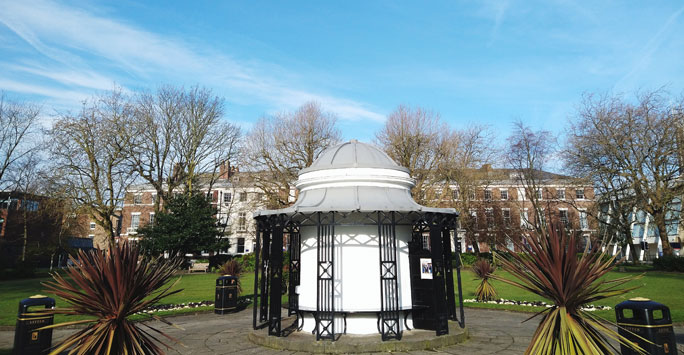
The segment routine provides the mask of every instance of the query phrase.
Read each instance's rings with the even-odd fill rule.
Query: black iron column
[[[283,251],[283,236],[284,228],[282,216],[273,216],[271,221],[272,233],[270,249],[270,289],[269,328],[269,335],[281,336],[281,309],[282,291]]]
[[[253,329],[257,329],[258,317],[257,311],[258,307],[259,287],[258,289],[259,281],[260,250],[262,234],[263,233],[262,226],[261,218],[258,218],[256,225],[256,237],[255,235],[256,242],[255,253],[254,282],[253,307]]]
[[[447,223],[442,230],[443,251],[444,265],[444,271],[446,287],[446,299],[449,319],[453,320],[457,320],[454,287],[453,268],[452,263],[451,240],[451,223]]]
[[[330,212],[329,216],[330,220],[326,221],[328,214],[324,215],[320,212],[317,212],[317,298],[316,321],[315,331],[317,340],[326,339],[335,340],[335,317],[334,294],[334,235],[335,212]]]
[[[288,225],[290,262],[289,265],[289,273],[288,316],[295,314],[299,308],[298,299],[299,301],[299,296],[296,292],[296,288],[300,283],[301,242],[301,238],[299,226],[293,222]]]
[[[390,339],[396,339],[400,340],[402,335],[399,322],[398,285],[397,246],[395,217],[394,212],[387,213],[383,212],[377,212],[378,222],[378,234],[380,270],[380,295],[381,301],[380,324],[380,330],[383,342]]]
[[[263,243],[262,248],[262,256],[260,286],[259,322],[264,322],[268,321],[268,301],[270,281],[270,256],[272,223],[271,222],[272,218],[269,217],[264,220],[263,226],[262,239]]]
[[[430,224],[430,231],[429,231],[432,262],[433,290],[433,301],[432,308],[434,312],[434,316],[436,335],[441,335],[448,334],[448,312],[445,287],[445,280],[444,273],[445,267],[444,263],[442,242],[443,216],[438,214],[434,214],[428,217]]]

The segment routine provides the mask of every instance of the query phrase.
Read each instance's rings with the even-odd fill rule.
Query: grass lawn
[[[646,297],[665,304],[670,307],[674,322],[679,323],[684,323],[684,298],[682,294],[684,287],[684,274],[648,271],[642,279],[633,282],[628,286],[643,286],[638,289],[634,290],[623,296],[597,302],[598,305],[605,305],[613,307],[624,300],[637,296]],[[18,303],[21,299],[38,293],[53,296],[44,292],[40,282],[48,280],[46,277],[20,280],[0,281],[0,325],[7,326],[14,326],[16,319]],[[195,273],[182,275],[181,280],[176,287],[184,290],[179,293],[168,297],[162,302],[175,304],[210,300],[213,301],[214,297],[216,274]],[[496,281],[492,281],[499,297],[512,300],[545,301],[539,297],[509,285]],[[462,280],[464,299],[472,299],[478,282],[471,270],[465,269],[462,273]],[[528,312],[534,312],[542,309],[535,307],[465,303],[465,307],[473,307],[503,309]],[[253,273],[248,273],[241,279],[243,290],[242,295],[249,295],[253,293]],[[626,272],[611,272],[606,276],[611,279],[629,275],[639,275],[641,271],[628,271]],[[609,320],[615,321],[614,310],[596,312],[596,314]],[[161,312],[155,314],[162,315],[195,312],[199,309],[183,309],[175,311]],[[67,317],[58,315],[55,322],[64,322]],[[511,276],[501,270],[497,270],[496,275]],[[57,298],[57,306],[67,306],[64,302]],[[69,316],[70,320],[78,319]],[[200,309],[210,309],[210,307],[205,307]]]
[[[0,281],[0,326],[15,326],[19,301],[37,293],[55,298],[53,294],[45,292],[41,282],[51,280],[51,278],[35,278],[19,280]],[[181,280],[174,289],[184,289],[178,293],[165,298],[162,303],[169,304],[176,304],[192,302],[209,301],[214,301],[215,281],[219,274],[207,273],[181,274]],[[254,273],[248,273],[242,277],[241,281],[243,290],[242,295],[253,294]],[[202,308],[191,308],[172,311],[157,312],[156,315],[161,315],[196,312],[205,309],[213,309],[207,306]],[[73,316],[56,315],[55,322],[57,323],[69,320],[86,319]],[[57,307],[64,307],[69,305],[60,299],[56,297]]]
[[[639,288],[631,291],[624,295],[599,301],[594,304],[613,307],[624,300],[635,297],[645,297],[664,304],[670,308],[674,323],[684,323],[684,298],[681,294],[684,290],[684,274],[676,273],[649,271],[641,279],[628,283],[625,287],[642,286]],[[498,298],[523,301],[547,301],[536,295],[493,279],[492,283],[497,292]],[[464,299],[475,299],[475,290],[479,282],[476,278],[474,273],[465,268],[461,273]],[[509,305],[499,305],[468,303],[463,304],[468,307],[505,309],[510,310],[529,312],[536,312],[544,308],[538,307],[519,306]],[[628,271],[624,272],[610,272],[605,278],[613,279],[631,275],[641,275],[641,271]],[[615,310],[605,310],[592,313],[615,322]],[[499,269],[494,273],[509,279],[511,275]]]

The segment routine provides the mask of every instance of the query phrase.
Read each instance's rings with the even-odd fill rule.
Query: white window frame
[[[511,225],[511,219],[510,208],[502,208],[502,218],[504,225],[504,227],[510,227]],[[508,216],[505,215],[508,214]]]
[[[96,228],[96,222],[92,222],[91,220],[90,225],[90,230],[95,230]]]
[[[566,189],[564,188],[557,188],[556,193],[558,199],[561,200],[565,200],[566,198]],[[562,195],[561,193],[562,191]]]
[[[580,229],[584,231],[589,230],[589,226],[588,219],[587,210],[584,208],[580,208],[582,209],[578,209],[579,215],[579,221]]]
[[[137,230],[140,226],[140,217],[141,213],[139,212],[132,212],[131,215],[131,221],[130,228],[133,230],[137,231]],[[135,226],[133,225],[134,217],[137,217],[137,223]]]
[[[505,201],[509,199],[508,189],[502,188],[503,189],[499,189],[500,193],[500,199]],[[505,194],[505,199],[504,197]]]
[[[238,215],[238,230],[242,232],[247,231],[247,223],[246,212],[239,212]]]
[[[567,208],[559,208],[559,222],[561,222],[565,228],[569,228],[570,226],[570,220],[568,210]],[[565,212],[565,222],[563,222],[562,212]]]
[[[575,196],[577,200],[584,200],[586,199],[586,195],[584,189],[585,188],[578,188],[576,189],[575,190]],[[578,196],[578,192],[581,191],[581,197]]]
[[[150,212],[149,215],[149,223],[152,224],[154,223],[155,216],[155,212]]]

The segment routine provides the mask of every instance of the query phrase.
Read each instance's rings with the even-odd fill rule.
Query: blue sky
[[[0,88],[10,97],[41,102],[50,116],[78,107],[81,100],[117,85],[133,90],[152,89],[161,84],[204,85],[226,99],[227,118],[247,128],[260,116],[293,109],[309,100],[317,100],[328,110],[337,113],[344,137],[370,140],[382,124],[385,116],[401,103],[434,109],[455,128],[474,123],[491,125],[504,139],[514,119],[521,119],[532,126],[560,133],[585,92],[625,93],[664,86],[676,96],[684,92],[684,3],[680,1],[462,1],[270,1],[119,1],[115,2],[0,0]]]

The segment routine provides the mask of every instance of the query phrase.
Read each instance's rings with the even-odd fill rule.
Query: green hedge
[[[658,258],[653,261],[653,266],[655,270],[667,271],[680,272],[684,272],[684,257],[672,256],[663,256]]]

